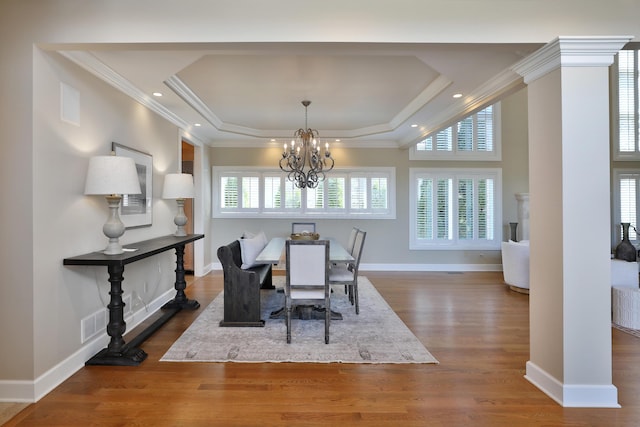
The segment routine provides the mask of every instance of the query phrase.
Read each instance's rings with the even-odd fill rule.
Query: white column
[[[608,68],[616,54],[632,37],[560,37],[522,61],[514,67],[528,85],[528,101],[530,194],[530,359],[526,365],[526,378],[564,407],[618,407],[616,387],[612,384],[610,259],[609,96]]]

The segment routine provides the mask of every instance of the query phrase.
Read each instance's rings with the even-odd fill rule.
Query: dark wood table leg
[[[175,247],[176,253],[176,280],[174,286],[177,292],[175,298],[163,305],[162,309],[172,309],[179,308],[198,309],[201,305],[195,300],[189,300],[184,292],[186,285],[184,263],[184,257],[185,245]]]
[[[124,303],[122,299],[122,286],[124,266],[120,265],[108,265],[109,281],[111,285],[110,296],[110,301],[107,307],[109,310],[109,321],[107,327],[107,333],[110,337],[110,341],[107,347],[87,361],[85,365],[107,365],[130,366],[136,366],[146,359],[147,355],[143,350],[133,346],[127,346],[122,336],[126,330],[126,324],[124,320]]]

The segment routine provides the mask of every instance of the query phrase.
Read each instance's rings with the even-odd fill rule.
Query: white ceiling
[[[308,108],[308,126],[318,130],[321,138],[330,142],[338,139],[346,146],[388,146],[407,147],[434,131],[522,86],[522,79],[509,68],[542,45],[538,44],[396,44],[332,43],[223,43],[219,44],[107,45],[89,45],[59,52],[68,58],[154,110],[209,145],[265,144],[275,138],[278,144],[289,141],[295,130],[305,125],[305,113],[301,100],[313,101]],[[163,97],[153,97],[152,92],[161,92]],[[462,93],[462,98],[454,99],[454,93]]]

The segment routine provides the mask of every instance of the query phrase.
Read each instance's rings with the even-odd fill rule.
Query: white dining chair
[[[287,336],[287,343],[291,343],[291,316],[294,305],[320,305],[324,307],[325,313],[325,343],[329,344],[329,333],[331,314],[331,290],[329,282],[330,252],[330,244],[328,240],[286,240],[286,247],[285,309]]]
[[[348,245],[344,248],[353,256],[354,254],[354,247],[357,234],[359,229],[357,227],[353,227],[350,233],[347,244]],[[348,267],[348,263],[344,264],[340,264],[334,263],[336,264],[333,264],[332,268],[336,266],[344,267]],[[346,284],[344,288],[345,294],[349,293],[348,292],[348,288]]]
[[[363,251],[366,235],[365,231],[358,229],[355,238],[352,256],[354,257],[354,261],[345,266],[346,265],[333,265],[329,274],[329,280],[331,285],[344,285],[347,287],[349,299],[352,305],[355,305],[356,314],[359,314],[358,283],[358,278],[359,266]]]

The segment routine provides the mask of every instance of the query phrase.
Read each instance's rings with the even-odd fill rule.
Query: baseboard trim
[[[26,402],[31,403],[36,402],[62,383],[84,366],[85,362],[108,345],[110,339],[106,331],[89,341],[73,354],[37,378],[33,381],[15,380],[0,380],[0,402]],[[148,304],[146,308],[142,307],[131,315],[125,318],[127,325],[127,330],[131,330],[137,326],[157,311],[167,302],[175,297],[175,289],[171,288]]]
[[[384,264],[370,263],[366,264],[362,263],[359,268],[360,272],[373,271],[387,271],[394,272],[399,271],[416,272],[414,271],[435,272],[480,272],[484,271],[491,272],[502,272],[502,264]],[[211,271],[218,270],[222,270],[221,264],[217,262],[211,264]]]
[[[619,408],[617,388],[613,385],[591,385],[587,384],[573,385],[563,384],[531,361],[527,361],[525,378],[535,386],[559,404],[564,407],[603,408]]]

